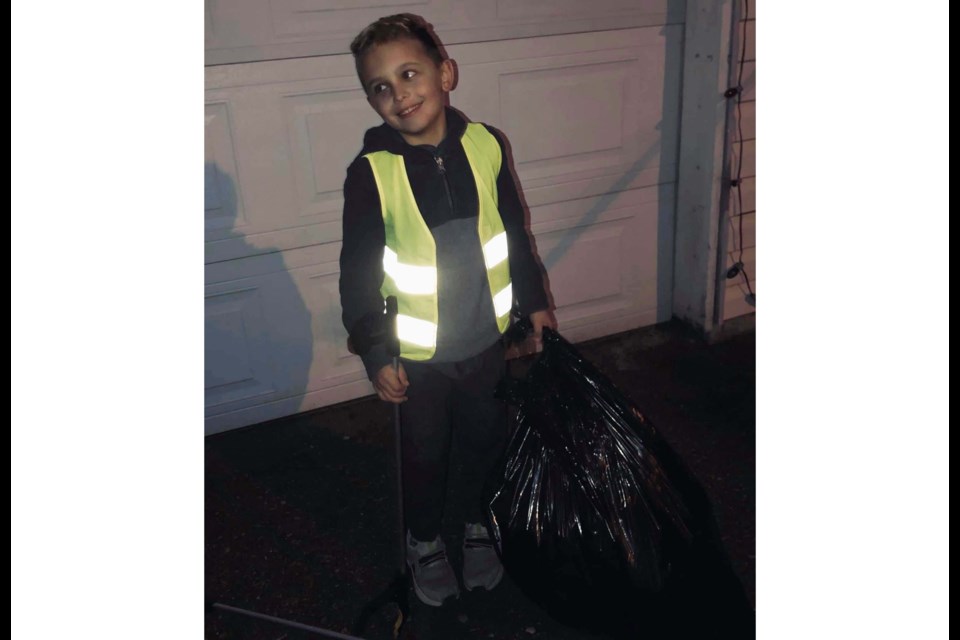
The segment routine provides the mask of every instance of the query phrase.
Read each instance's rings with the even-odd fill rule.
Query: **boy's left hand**
[[[544,309],[530,314],[530,319],[533,329],[533,337],[538,348],[542,346],[542,331],[544,327],[548,327],[555,331],[557,330],[557,321],[553,313],[550,309]]]

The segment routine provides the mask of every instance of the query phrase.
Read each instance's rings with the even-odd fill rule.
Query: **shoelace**
[[[464,542],[464,549],[479,548],[493,548],[493,541],[489,538],[467,538]]]
[[[441,560],[446,560],[446,555],[445,550],[441,549],[430,554],[424,556],[417,561],[421,569],[426,567]]]

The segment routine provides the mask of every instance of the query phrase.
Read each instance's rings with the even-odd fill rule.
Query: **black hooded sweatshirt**
[[[419,211],[434,237],[437,248],[439,324],[436,350],[431,362],[456,362],[478,354],[495,343],[499,335],[478,231],[478,200],[476,183],[460,140],[467,123],[454,109],[446,108],[446,135],[439,145],[409,145],[398,132],[385,123],[366,132],[362,150],[348,168],[344,188],[343,241],[340,258],[340,290],[343,324],[350,333],[364,316],[383,313],[384,303],[380,290],[383,279],[384,226],[375,179],[365,154],[383,150],[403,156],[405,168]],[[508,157],[501,134],[484,124],[501,147],[502,161],[497,181],[499,211],[508,239],[509,263],[513,292],[521,316],[549,307],[540,266],[534,257],[524,223],[523,208],[509,168]],[[370,380],[391,360],[382,344],[375,346],[362,358]]]

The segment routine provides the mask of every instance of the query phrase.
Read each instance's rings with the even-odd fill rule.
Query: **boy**
[[[444,57],[423,19],[407,13],[382,18],[365,28],[350,45],[368,102],[385,123],[366,132],[362,150],[346,171],[340,287],[344,326],[353,336],[383,313],[386,296],[397,296],[399,309],[397,323],[401,349],[399,370],[394,370],[384,344],[376,345],[361,357],[380,399],[401,405],[404,506],[408,562],[418,598],[428,605],[440,606],[446,598],[459,595],[459,587],[440,535],[451,440],[464,454],[464,483],[469,493],[462,576],[465,588],[494,588],[504,573],[483,521],[482,482],[506,444],[505,408],[492,396],[505,367],[501,334],[507,329],[515,300],[521,314],[530,316],[538,340],[543,326],[557,328],[525,230],[523,210],[508,167],[503,140],[487,126],[466,121],[446,104],[454,82],[454,64]]]

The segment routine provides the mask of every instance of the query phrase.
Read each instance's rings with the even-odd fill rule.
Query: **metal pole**
[[[298,629],[311,632],[316,633],[322,636],[339,640],[365,640],[356,636],[343,634],[280,618],[219,603],[212,603],[212,608],[219,609],[252,617],[268,621]]]
[[[400,412],[400,404],[394,403],[394,421],[395,443],[397,474],[397,485],[399,512],[398,523],[399,521],[399,531],[400,551],[399,560],[401,573],[405,573],[406,569],[406,561],[405,563],[406,549],[404,511],[403,507],[404,501],[402,471],[402,449],[401,440],[402,434]],[[394,356],[393,361],[394,370],[399,373],[399,358]]]
[[[399,529],[399,568],[402,575],[406,573],[406,543],[404,513],[404,501],[402,471],[402,430],[399,403],[394,403],[395,458],[396,457],[398,519]],[[398,305],[396,297],[389,295],[386,299],[386,312],[389,331],[387,335],[387,351],[392,357],[392,365],[395,372],[399,375],[399,357],[400,349],[397,323]]]

